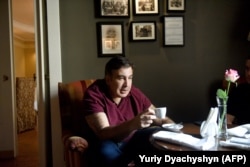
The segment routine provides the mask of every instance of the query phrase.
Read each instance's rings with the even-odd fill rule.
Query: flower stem
[[[226,115],[226,110],[225,101],[223,101],[223,106],[222,104],[223,108],[223,112],[220,118],[219,124],[220,122],[219,127],[220,131],[222,128],[223,123]]]
[[[227,87],[226,93],[228,97],[228,95],[231,82],[228,82]]]

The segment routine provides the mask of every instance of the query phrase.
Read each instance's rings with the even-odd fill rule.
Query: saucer
[[[163,124],[162,127],[167,130],[175,132],[179,132],[183,127],[183,125],[181,124],[169,123],[167,124]]]

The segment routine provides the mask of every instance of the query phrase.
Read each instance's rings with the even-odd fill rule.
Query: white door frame
[[[38,116],[39,128],[38,126],[39,134],[39,149],[40,167],[53,166],[53,167],[64,166],[63,153],[63,149],[61,139],[61,129],[59,108],[58,95],[58,82],[62,82],[61,57],[61,48],[60,27],[60,23],[59,0],[35,0],[36,26],[37,34],[36,38],[37,44],[36,48],[38,57],[38,65],[37,67],[38,71],[39,89]]]

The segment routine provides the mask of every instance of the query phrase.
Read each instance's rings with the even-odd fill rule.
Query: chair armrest
[[[86,160],[84,155],[83,155],[86,150],[88,147],[88,143],[84,138],[77,136],[73,136],[71,132],[69,131],[63,131],[62,138],[63,143],[64,147],[64,156],[65,162],[66,167],[75,167],[86,166]]]
[[[76,150],[82,152],[83,152],[88,148],[88,144],[87,140],[83,138],[78,136],[74,136],[70,131],[66,130],[64,130],[62,134],[62,139],[64,146],[65,149],[68,150]]]
[[[70,149],[79,151],[80,152],[84,152],[88,147],[88,143],[84,138],[77,136],[71,136],[71,138],[70,136],[66,142],[66,147]]]

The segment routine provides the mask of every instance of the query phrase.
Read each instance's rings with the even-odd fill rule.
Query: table
[[[155,139],[152,137],[151,136],[150,140],[153,145],[154,146],[159,149],[161,150],[176,151],[194,151],[194,149],[184,146],[168,142],[160,140]],[[193,123],[185,123],[183,128],[182,131],[183,133],[192,135],[192,136],[196,137],[201,138],[200,133],[200,126],[197,125]],[[218,145],[217,145],[215,149],[214,147],[214,151],[237,151],[241,149],[239,149],[226,147],[222,147]]]

